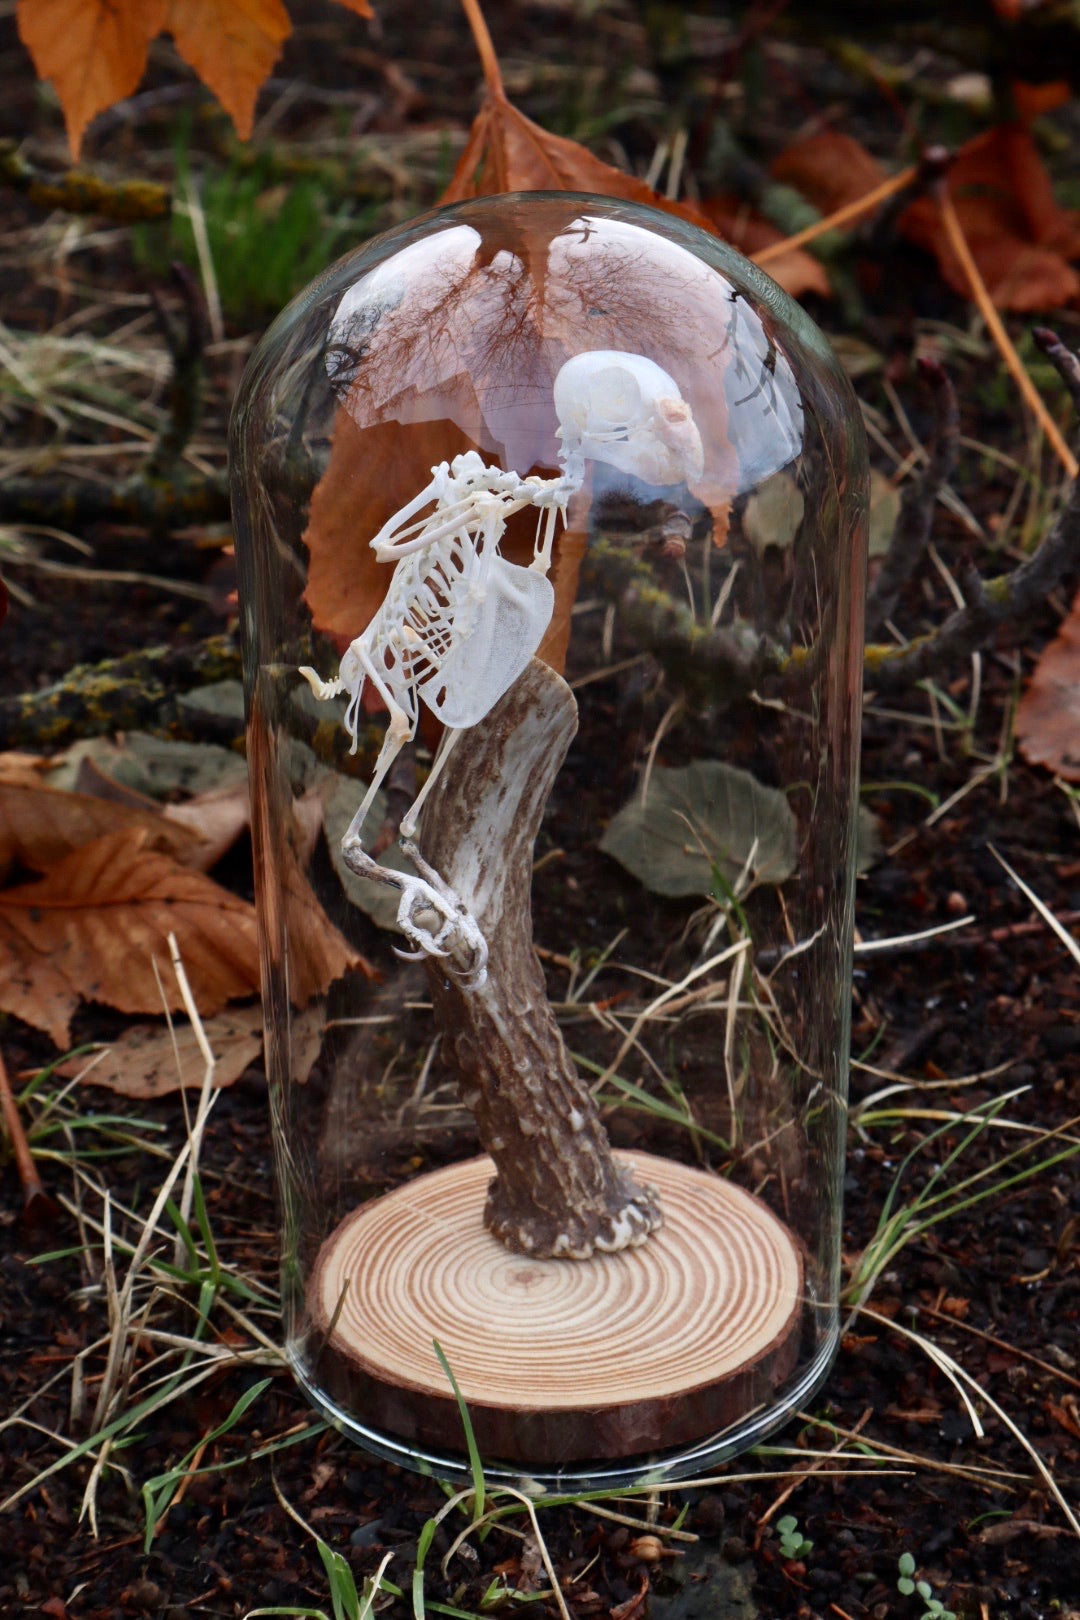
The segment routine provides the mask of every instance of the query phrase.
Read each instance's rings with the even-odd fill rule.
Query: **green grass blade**
[[[433,1346],[441,1367],[448,1379],[457,1403],[464,1430],[473,1484],[473,1520],[483,1517],[486,1487],[484,1472],[468,1409],[449,1363],[438,1341],[433,1339]]]
[[[157,1526],[172,1500],[181,1482],[187,1475],[190,1464],[199,1450],[227,1433],[270,1385],[272,1380],[268,1378],[258,1382],[242,1395],[222,1423],[190,1449],[180,1464],[166,1472],[145,1482],[141,1492],[147,1521],[144,1539],[144,1552],[150,1552]]]

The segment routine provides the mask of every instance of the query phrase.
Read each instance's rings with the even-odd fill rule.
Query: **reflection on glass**
[[[460,1469],[460,1420],[431,1340],[446,1351],[491,1464],[544,1481],[674,1477],[717,1461],[773,1429],[821,1379],[835,1343],[847,1048],[866,461],[856,406],[819,333],[765,277],[714,240],[665,215],[591,198],[535,195],[457,206],[392,233],[343,261],[279,318],[250,365],[233,426],[268,1034],[291,1353],[304,1387],[364,1445],[406,1463]],[[321,829],[306,868],[299,826]]]

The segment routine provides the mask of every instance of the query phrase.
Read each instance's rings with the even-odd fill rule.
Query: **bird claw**
[[[453,891],[433,873],[437,880],[437,886],[425,878],[401,874],[402,893],[397,915],[398,926],[409,942],[417,948],[414,952],[397,952],[406,959],[437,958],[446,963],[446,971],[464,990],[478,989],[485,982],[488,951],[486,940],[475,921]],[[433,913],[437,921],[437,927],[428,921]]]
[[[417,869],[419,876],[381,866],[363,849],[358,836],[350,830],[342,840],[342,852],[346,865],[355,875],[401,891],[396,924],[415,950],[395,952],[405,960],[437,958],[445,962],[445,972],[465,991],[481,988],[487,977],[488,945],[478,924],[456,893],[424,859],[413,841],[402,838],[400,847]]]
[[[426,861],[412,842],[403,839],[402,848],[422,875],[415,878],[408,873],[396,873],[402,893],[397,912],[397,925],[416,951],[397,951],[407,961],[417,961],[423,957],[437,957],[446,964],[445,970],[463,990],[478,990],[487,978],[487,942],[473,917],[450,887]],[[437,923],[430,922],[433,913]]]

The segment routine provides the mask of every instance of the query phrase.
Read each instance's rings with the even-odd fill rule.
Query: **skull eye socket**
[[[642,393],[639,383],[627,367],[610,365],[600,372],[591,382],[587,392],[586,432],[625,430],[641,415]]]

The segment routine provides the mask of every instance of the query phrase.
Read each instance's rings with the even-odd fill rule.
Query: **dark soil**
[[[1074,1507],[1080,1498],[1080,1187],[1069,1161],[933,1228],[902,1249],[847,1332],[831,1378],[809,1414],[719,1484],[663,1493],[657,1517],[699,1537],[670,1543],[575,1508],[540,1509],[539,1520],[574,1620],[750,1620],[751,1616],[915,1620],[934,1606],[897,1590],[898,1560],[910,1553],[935,1598],[966,1620],[1065,1620],[1080,1613],[1080,1544],[1007,1413]],[[921,786],[946,803],[995,754],[1019,684],[1061,616],[1052,602],[1035,628],[984,652],[975,736],[935,735],[922,694],[868,705],[862,774],[883,850],[859,887],[858,923],[865,937],[899,936],[973,913],[962,932],[856,961],[853,1051],[921,1085],[905,1099],[916,1109],[966,1109],[1020,1087],[1005,1113],[1016,1126],[1055,1130],[1080,1117],[1080,1014],[1074,961],[1002,869],[996,849],[1068,927],[1080,916],[1077,806],[1048,775],[1008,758],[929,826]],[[387,1577],[408,1592],[422,1526],[446,1501],[438,1484],[371,1461],[317,1421],[283,1372],[223,1437],[208,1444],[199,1464],[233,1469],[193,1475],[146,1552],[139,1486],[187,1457],[266,1372],[250,1368],[211,1377],[190,1397],[149,1416],[96,1491],[97,1536],[79,1516],[89,1465],[81,1459],[38,1485],[0,1520],[0,1613],[107,1620],[115,1616],[241,1616],[257,1605],[331,1609],[326,1574],[311,1538],[283,1512],[274,1485],[361,1579],[392,1551]],[[897,143],[878,88],[844,77],[815,46],[778,44],[779,95],[754,77],[769,53],[734,51],[735,24],[704,7],[685,25],[613,5],[572,29],[569,10],[513,6],[497,19],[512,89],[532,116],[573,134],[585,105],[600,121],[631,105],[616,129],[626,154],[646,163],[668,105],[680,107],[705,175],[724,87],[751,155],[764,161],[832,97],[850,128],[891,158]],[[92,1397],[103,1367],[108,1308],[100,1273],[89,1271],[74,1221],[57,1210],[28,1226],[11,1162],[0,1180],[0,1382],[3,1412],[24,1415],[0,1430],[2,1492],[16,1491],[87,1432],[70,1421],[77,1379]],[[2,691],[29,691],[80,663],[226,627],[229,561],[215,547],[98,524],[88,534],[100,567],[141,569],[213,585],[213,599],[195,606],[149,587],[16,576],[37,600],[12,606],[0,643]],[[382,6],[378,33],[328,7],[295,7],[306,19],[279,72],[301,90],[275,133],[299,142],[327,113],[303,88],[340,89],[339,115],[394,149],[419,131],[465,126],[474,69],[464,30],[452,6],[428,6],[419,32],[401,7]],[[265,1080],[258,1066],[218,1099],[203,1153],[210,1221],[228,1266],[275,1284],[275,1222]],[[920,436],[927,429],[908,362],[917,320],[933,319],[962,334],[971,317],[922,263],[912,282],[864,260],[835,305],[816,311],[831,330],[872,342],[887,359]],[[53,227],[19,201],[0,268],[8,324],[47,331],[79,302]],[[168,172],[178,104],[201,110],[201,96],[161,52],[146,91],[90,141],[87,155],[118,173]],[[849,1266],[869,1242],[906,1154],[935,1128],[931,1115],[851,1134],[844,1243]],[[447,1518],[427,1557],[427,1598],[474,1614],[497,1574],[527,1585],[528,1545],[500,1528],[439,1566],[464,1519]],[[1023,458],[1024,429],[995,355],[957,343],[952,354],[967,436]],[[57,115],[38,102],[9,18],[0,23],[0,79],[9,116],[41,162],[61,162]],[[257,320],[230,315],[227,341],[211,353],[203,443],[219,467],[227,402]],[[380,225],[432,201],[438,190],[438,139],[431,140],[422,182],[357,180]],[[142,292],[154,279],[133,264],[126,234],[114,228],[77,265],[92,286]],[[958,490],[987,528],[1008,502],[1013,476],[966,456]],[[123,1153],[96,1167],[120,1199],[146,1212],[159,1180],[145,1153]],[[24,1076],[56,1055],[32,1031],[6,1018],[0,1031],[9,1071]],[[797,1454],[827,1450],[855,1429],[883,1464],[878,1478]],[[982,1435],[939,1365],[899,1330],[922,1333],[975,1380]],[[989,1167],[1021,1139],[1019,1132],[986,1131],[948,1173],[952,1184]],[[949,600],[935,573],[910,591],[902,616],[909,634],[944,615]],[[961,1139],[951,1130],[917,1156],[897,1194],[909,1200]],[[184,1136],[178,1103],[128,1105],[175,1150]],[[972,545],[952,515],[939,513],[938,544],[954,564]],[[53,425],[23,408],[11,420],[26,444],[47,442]],[[79,1016],[78,1039],[107,1038],[120,1021],[94,1009]],[[970,700],[970,669],[943,670],[940,683],[961,706]],[[882,1090],[881,1073],[854,1068],[852,1103]],[[786,1557],[776,1525],[789,1513],[808,1546]],[[969,62],[930,60],[921,69],[936,86]],[[300,1439],[268,1460],[245,1461],[261,1445],[289,1434]],[[220,162],[228,137],[212,116],[201,136]],[[70,1192],[69,1173],[44,1161],[46,1190]],[[630,73],[652,73],[652,91],[634,104]],[[888,415],[879,375],[859,391]],[[1077,321],[1056,313],[1063,334],[1075,347]],[[550,1599],[523,1612],[553,1617]]]

